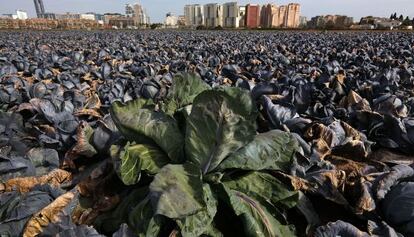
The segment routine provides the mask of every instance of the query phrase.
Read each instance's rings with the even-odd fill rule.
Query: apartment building
[[[295,28],[299,27],[300,23],[300,4],[295,3],[291,3],[287,5],[285,21],[284,23],[284,27],[289,28]]]
[[[250,4],[246,5],[246,20],[245,27],[250,28],[258,28],[260,25],[260,14],[261,8],[260,10],[260,5],[254,4]]]
[[[231,3],[227,3],[223,4],[223,26],[227,28],[238,28],[240,23],[240,10],[237,2],[229,2]]]
[[[185,25],[188,26],[194,27],[201,26],[205,24],[205,19],[203,6],[199,4],[195,4],[191,5],[187,5],[184,7],[184,11]]]
[[[223,7],[221,4],[211,3],[212,4],[208,4],[204,5],[205,27],[212,28],[222,26],[224,25],[223,18]]]

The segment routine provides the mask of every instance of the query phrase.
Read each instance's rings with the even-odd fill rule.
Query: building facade
[[[246,17],[246,6],[240,6],[239,9],[239,16],[240,14],[239,21],[239,27],[245,27]]]
[[[279,7],[273,4],[267,4],[262,7],[261,14],[261,26],[265,28],[276,28],[281,26],[281,24],[279,22]]]
[[[132,17],[136,26],[141,26],[145,25],[150,24],[149,16],[147,14],[145,9],[140,4],[136,3],[137,4],[133,4],[132,9],[133,7],[133,15]]]
[[[128,17],[133,17],[134,15],[134,9],[132,4],[126,4],[125,7],[125,15]]]
[[[28,19],[28,16],[26,11],[20,10],[16,10],[16,13],[17,19],[24,20]]]
[[[208,4],[204,5],[204,9],[205,25],[206,27],[211,28],[216,27],[223,26],[223,6],[219,4],[211,3],[213,4]]]
[[[34,0],[34,2],[36,13],[38,18],[42,18],[44,13],[45,13],[45,9],[44,7],[43,0]]]
[[[260,14],[261,8],[260,10],[260,5],[254,4],[250,4],[246,5],[246,20],[245,27],[250,28],[258,28],[260,25]]]
[[[76,13],[72,13],[66,12],[68,13],[60,14],[55,14],[57,20],[58,19],[82,19],[80,18],[81,14]]]
[[[56,14],[54,13],[45,13],[44,15],[43,13],[43,18],[46,19],[50,19],[54,20],[57,19]]]
[[[184,8],[185,24],[187,26],[194,26],[195,24],[194,18],[195,12],[194,14],[195,10],[194,11],[195,6],[193,5],[185,5]]]
[[[342,29],[349,28],[353,23],[353,18],[351,17],[339,15],[326,15],[324,16],[318,16],[311,18],[311,19],[308,23],[308,28],[325,29]]]
[[[227,3],[223,4],[223,26],[227,28],[238,28],[240,23],[240,14],[239,7],[237,3],[238,2],[229,2],[231,3]]]
[[[287,12],[287,6],[280,6],[278,10],[278,18],[277,23],[278,21],[278,27],[285,27],[286,18]]]
[[[119,13],[105,13],[103,16],[103,18],[104,24],[109,25],[110,20],[116,18],[121,17],[123,16]]]
[[[205,23],[205,19],[203,6],[199,4],[194,4],[192,5],[186,5],[184,8],[185,25],[188,26],[192,27],[203,26]]]
[[[80,14],[80,19],[92,20],[94,21],[96,20],[95,15],[95,14],[86,13],[84,14]]]
[[[291,3],[287,5],[285,22],[284,23],[284,27],[289,28],[298,28],[300,24],[300,4],[295,3]]]
[[[178,27],[185,27],[186,25],[185,15],[181,15],[177,17],[177,23]]]
[[[136,28],[135,24],[135,20],[133,18],[124,16],[114,16],[109,19],[108,18],[108,23],[112,28],[119,29],[132,29]]]
[[[178,28],[178,17],[174,15],[171,13],[167,13],[166,16],[164,24],[166,28]]]
[[[307,17],[303,16],[301,16],[300,19],[300,23],[299,27],[305,28],[306,26],[307,28],[307,24],[308,20]]]
[[[266,28],[277,28],[281,27],[288,28],[295,28],[299,27],[301,22],[300,15],[300,5],[296,3],[291,3],[285,6],[279,6],[272,4],[267,4],[262,7],[257,4],[249,4],[245,6],[239,6],[237,2],[229,2],[222,5],[214,3],[203,5],[194,4],[192,5],[187,5],[184,7],[185,25],[189,27],[205,26],[211,28],[221,26],[227,28],[237,28],[241,27],[252,28],[257,28],[261,27]]]

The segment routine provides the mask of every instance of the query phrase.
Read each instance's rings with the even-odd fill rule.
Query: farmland
[[[23,32],[3,31],[0,37],[0,236],[7,236],[174,236],[405,236],[414,236],[414,55],[414,34],[394,32],[186,31],[53,31]]]

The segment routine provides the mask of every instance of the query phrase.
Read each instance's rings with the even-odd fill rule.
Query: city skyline
[[[302,15],[309,18],[317,15],[336,14],[347,15],[352,16],[356,20],[364,16],[370,15],[387,17],[394,12],[412,17],[414,16],[414,1],[410,0],[396,0],[392,1],[386,0],[316,0],[274,1],[251,0],[247,1],[236,1],[240,4],[245,4],[249,3],[256,4],[264,4],[271,3],[279,5],[284,5],[288,3],[293,2],[301,4],[302,11]],[[126,3],[136,3],[138,1],[114,0],[44,0],[45,11],[57,13],[72,12],[76,13],[93,12],[99,13],[114,12],[124,13]],[[177,15],[184,15],[184,5],[191,4],[197,4],[217,3],[221,4],[233,1],[221,1],[201,0],[197,1],[179,0],[175,1],[165,0],[140,0],[139,2],[144,7],[154,23],[164,21],[167,12],[171,12]],[[15,0],[7,4],[1,4],[0,11],[0,15],[13,12],[17,9],[21,9],[28,12],[29,17],[35,17],[36,13],[33,1],[25,0]],[[0,0],[1,3],[7,0]]]

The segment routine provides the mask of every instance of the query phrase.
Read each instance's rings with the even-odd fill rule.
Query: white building
[[[205,24],[205,17],[204,13],[203,6],[199,4],[196,4],[192,5],[186,5],[184,8],[184,12],[185,22],[186,26],[197,27],[197,26],[201,26]]]
[[[93,20],[97,20],[95,18],[95,14],[80,14],[80,19]]]
[[[166,28],[177,28],[178,26],[178,17],[174,15],[171,13],[167,13],[166,18],[164,23]]]
[[[223,4],[223,26],[227,28],[238,28],[240,23],[240,11],[237,2],[231,2]]]
[[[28,16],[26,11],[20,10],[16,10],[16,16],[15,14],[16,18],[15,19],[25,20],[28,19]]]
[[[204,5],[204,6],[205,26],[210,28],[214,27],[223,26],[223,6],[219,4],[213,3],[209,4]]]

